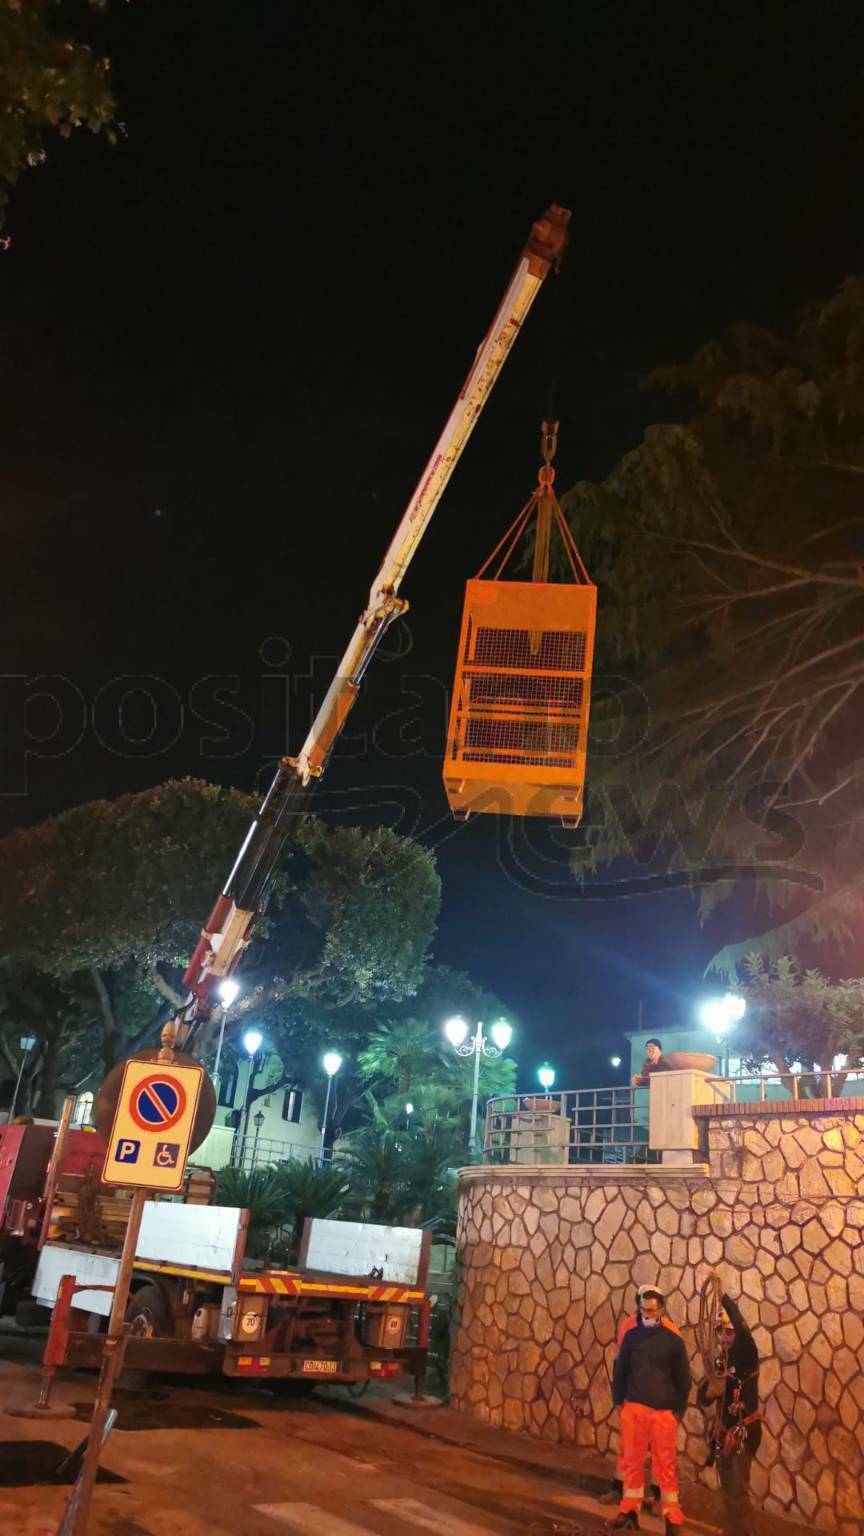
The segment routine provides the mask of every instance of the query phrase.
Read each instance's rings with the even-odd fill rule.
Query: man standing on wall
[[[723,1536],[752,1536],[749,1484],[752,1462],[761,1441],[761,1415],[759,1407],[759,1357],[757,1347],[737,1305],[728,1295],[724,1294],[715,1332],[725,1358],[725,1373],[713,1380],[706,1378],[697,1389],[697,1401],[708,1416],[709,1451],[708,1465],[716,1465],[723,1497],[724,1515]]]
[[[661,1325],[666,1300],[656,1288],[642,1290],[639,1307],[641,1325],[626,1331],[614,1368],[612,1386],[613,1403],[621,1409],[623,1491],[618,1515],[608,1528],[639,1530],[638,1514],[644,1498],[644,1467],[649,1448],[659,1488],[667,1536],[683,1523],[676,1471],[676,1445],[679,1422],[686,1408],[691,1382],[688,1354],[681,1337]]]
[[[658,1072],[672,1070],[662,1054],[662,1042],[656,1037],[646,1041],[646,1054],[640,1073],[633,1076],[631,1080],[632,1086],[639,1087],[648,1087],[651,1074]]]

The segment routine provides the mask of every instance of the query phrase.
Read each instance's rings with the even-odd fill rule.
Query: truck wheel
[[[131,1332],[133,1336],[146,1337],[168,1337],[171,1332],[171,1322],[170,1311],[167,1298],[159,1285],[153,1283],[142,1286],[130,1296],[125,1313],[125,1321],[131,1324]]]
[[[26,1299],[18,1302],[15,1311],[15,1320],[16,1326],[27,1329],[50,1324],[50,1312],[34,1300]]]

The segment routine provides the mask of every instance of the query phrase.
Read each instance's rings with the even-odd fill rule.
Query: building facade
[[[320,1108],[316,1095],[296,1084],[276,1086],[285,1074],[279,1056],[266,1055],[261,1058],[239,1060],[223,1067],[217,1083],[217,1108],[213,1126],[206,1139],[194,1154],[194,1163],[218,1170],[231,1163],[248,1169],[267,1166],[293,1159],[318,1158],[321,1149]],[[253,1072],[255,1092],[273,1082],[274,1088],[253,1100],[246,1113],[247,1097]]]

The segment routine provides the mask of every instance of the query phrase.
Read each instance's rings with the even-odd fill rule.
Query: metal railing
[[[659,1161],[660,1155],[648,1147],[648,1092],[628,1086],[577,1090],[541,1095],[512,1095],[488,1101],[483,1152],[485,1162],[539,1164],[637,1164]]]
[[[563,1165],[584,1164],[641,1164],[661,1162],[661,1152],[649,1146],[649,1089],[629,1086],[503,1096],[487,1102],[482,1162],[489,1164]],[[706,1076],[718,1103],[775,1102],[864,1096],[864,1068],[842,1071]]]
[[[324,1161],[330,1162],[330,1153],[323,1159],[318,1151],[299,1145],[295,1142],[262,1137],[252,1133],[237,1139],[232,1147],[231,1165],[249,1171],[277,1166],[286,1162],[313,1162],[319,1165]]]
[[[842,1070],[752,1074],[742,1073],[727,1077],[708,1075],[707,1082],[729,1089],[724,1096],[734,1103],[797,1100],[864,1096],[864,1069],[856,1068]]]

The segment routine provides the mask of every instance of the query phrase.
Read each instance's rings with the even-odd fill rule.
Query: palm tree
[[[340,1147],[340,1164],[344,1163],[351,1186],[354,1202],[364,1219],[386,1223],[394,1221],[403,1204],[406,1173],[405,1138],[389,1128],[374,1124],[345,1138]]]
[[[358,1065],[362,1076],[368,1081],[381,1079],[394,1083],[395,1091],[404,1096],[410,1095],[416,1083],[431,1076],[440,1076],[442,1064],[442,1052],[428,1023],[414,1018],[382,1023],[371,1036],[365,1049],[358,1054]]]
[[[289,1213],[278,1170],[271,1168],[261,1168],[250,1171],[227,1165],[217,1173],[217,1204],[249,1209],[250,1215],[247,1243],[247,1251],[250,1257],[267,1257],[274,1232],[288,1221]]]
[[[292,1161],[281,1165],[276,1171],[286,1213],[290,1212],[292,1227],[289,1248],[290,1256],[296,1260],[301,1244],[304,1223],[307,1217],[324,1218],[337,1215],[349,1196],[350,1188],[345,1169],[338,1166],[321,1167],[313,1158],[306,1161]]]

